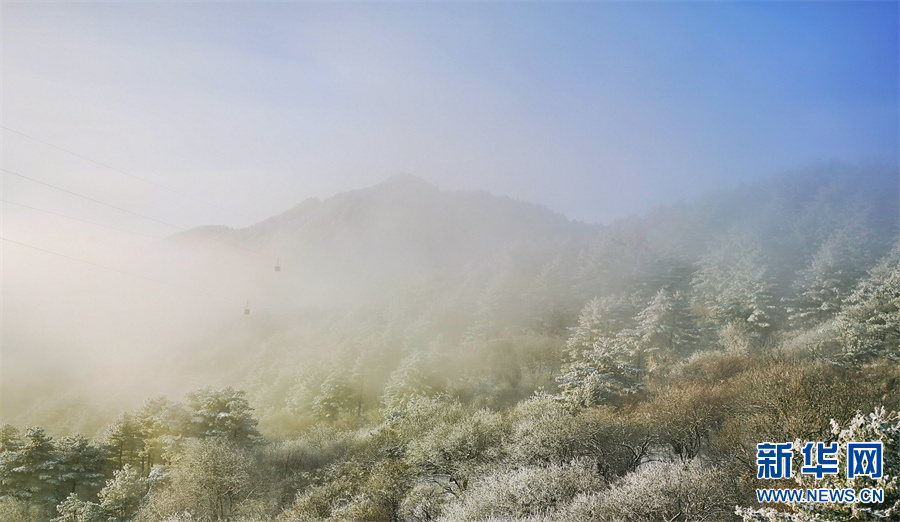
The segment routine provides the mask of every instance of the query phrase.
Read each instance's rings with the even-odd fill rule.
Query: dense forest
[[[313,200],[247,229],[201,228],[171,237],[171,245],[204,256],[210,241],[278,253],[284,266],[282,287],[267,296],[279,311],[259,311],[223,327],[148,373],[187,368],[210,383],[181,397],[154,396],[122,413],[95,412],[83,417],[61,414],[86,407],[61,395],[52,407],[22,409],[0,431],[0,520],[7,521],[515,521],[787,521],[900,520],[900,213],[896,170],[825,162],[757,183],[602,226],[572,222],[548,209],[483,193],[442,191],[409,175],[323,201]],[[884,443],[884,502],[868,504],[759,503],[755,491],[763,487],[871,488],[865,478],[757,480],[757,443],[879,441]]]

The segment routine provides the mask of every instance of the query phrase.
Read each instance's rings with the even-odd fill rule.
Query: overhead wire
[[[210,206],[222,209],[248,219],[253,219],[248,216],[233,209],[207,201],[194,195],[188,194],[163,184],[148,179],[60,146],[0,124],[0,129],[13,133],[58,150],[118,173],[166,190],[179,195],[196,200]],[[65,192],[132,214],[166,225],[181,231],[186,231],[187,229],[147,216],[114,206],[109,204],[26,176],[4,169],[0,169],[4,171],[35,182],[56,188]],[[209,239],[226,245],[230,247],[242,250],[270,259],[272,256],[241,246],[219,240],[214,238]],[[280,271],[280,263],[276,261],[276,271]]]
[[[115,172],[199,202],[222,209],[248,219],[251,219],[244,214],[151,180],[131,173],[121,169],[8,127],[0,125],[2,129],[66,153]],[[64,188],[8,169],[0,168],[0,171],[22,178],[101,205],[182,231],[188,231],[189,229],[85,195]],[[134,277],[223,299],[228,298],[194,288],[190,288],[136,274],[63,254],[6,238],[0,236],[2,240],[30,248],[120,273]],[[60,213],[5,200],[0,201],[30,209],[112,229],[158,239],[162,238],[78,218]],[[215,238],[204,238],[222,244],[230,248],[241,250],[270,260],[272,256],[237,244],[231,243]],[[280,272],[280,259],[275,264],[275,270]]]
[[[164,237],[156,236],[135,231],[112,226],[97,222],[83,219],[56,212],[3,199],[0,199],[0,202],[17,206],[65,218],[119,231],[142,236],[155,239],[164,239]]]
[[[77,157],[118,173],[179,195],[229,212],[247,219],[253,219],[248,216],[238,211],[203,199],[193,195],[129,172],[111,165],[96,160],[81,154],[11,128],[1,125],[2,129]]]
[[[50,183],[39,180],[1,167],[0,171],[5,172],[24,179],[64,192],[107,207],[152,221],[162,224],[180,231],[188,231],[189,229],[140,213],[136,212],[69,190]],[[272,256],[235,244],[231,243],[215,238],[206,238],[209,240],[217,242],[234,249],[238,249],[263,257],[270,260]]]
[[[2,171],[33,182],[39,184],[50,187],[55,189],[96,203],[130,214],[146,219],[183,231],[188,229],[136,212],[92,198],[58,186],[53,184],[42,181],[36,179],[1,167],[0,171]]]
[[[172,283],[134,273],[75,257],[25,243],[0,236],[0,240],[15,244],[61,257],[119,273],[140,279],[168,286],[179,289],[231,301],[236,299],[223,296],[197,288]]]

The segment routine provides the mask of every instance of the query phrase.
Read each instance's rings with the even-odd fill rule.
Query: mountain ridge
[[[813,165],[785,175],[764,179],[745,187],[700,198],[695,202],[656,208],[648,212],[602,225],[583,224],[545,207],[479,191],[446,191],[420,178],[403,173],[372,186],[340,193],[324,200],[308,199],[277,215],[242,229],[201,227],[180,235],[183,244],[211,238],[282,260],[286,272],[305,273],[304,288],[313,282],[345,288],[373,286],[381,293],[401,283],[439,275],[466,279],[471,273],[483,273],[486,281],[512,270],[533,277],[548,265],[579,266],[579,273],[603,272],[606,281],[636,277],[646,259],[665,257],[679,260],[685,266],[695,265],[707,249],[723,237],[741,230],[758,239],[776,267],[772,276],[786,283],[830,233],[856,215],[859,226],[882,238],[895,237],[897,230],[898,195],[896,172],[832,162]],[[613,283],[596,286],[597,276],[581,290],[586,295],[622,287]],[[887,246],[875,245],[876,254]]]

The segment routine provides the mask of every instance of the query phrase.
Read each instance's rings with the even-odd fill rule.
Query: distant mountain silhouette
[[[681,204],[656,208],[644,214],[601,225],[580,224],[544,207],[482,192],[442,190],[412,175],[396,176],[374,186],[339,194],[323,200],[312,199],[244,229],[205,225],[179,234],[143,252],[135,270],[167,285],[141,279],[107,287],[91,286],[96,295],[77,307],[78,314],[120,306],[141,312],[113,320],[103,311],[101,334],[117,341],[102,352],[112,368],[122,360],[142,361],[127,378],[144,397],[158,392],[179,393],[210,383],[257,382],[264,389],[290,386],[247,374],[270,369],[282,376],[300,372],[308,360],[355,359],[363,349],[380,369],[367,367],[367,383],[389,376],[409,350],[453,348],[461,359],[475,342],[547,336],[559,347],[577,323],[580,310],[597,295],[638,311],[664,286],[692,295],[696,274],[715,254],[728,261],[727,250],[746,242],[759,248],[755,260],[775,303],[784,308],[816,266],[851,251],[854,278],[866,273],[892,246],[898,235],[898,176],[895,168],[823,163]],[[47,386],[45,374],[37,381],[20,378],[14,396],[29,398],[36,386]],[[86,382],[108,367],[79,366],[77,375]],[[71,368],[60,366],[58,382],[82,382]],[[16,415],[26,420],[37,404],[21,399]],[[539,358],[555,345],[539,342],[532,355]],[[76,353],[80,345],[64,341],[59,346]],[[497,344],[497,357],[503,357],[506,344]],[[61,355],[46,360],[68,364]],[[57,396],[67,397],[64,383]],[[252,314],[242,313],[248,300]],[[278,259],[282,271],[272,269]]]
[[[435,272],[459,275],[492,263],[498,255],[518,248],[520,255],[535,255],[551,246],[573,242],[584,243],[597,234],[603,227],[575,222],[544,207],[482,192],[445,191],[415,176],[398,175],[371,187],[342,193],[324,200],[310,199],[285,212],[244,229],[229,229],[225,227],[202,227],[180,234],[178,240],[182,243],[213,238],[272,255],[301,264],[304,271],[313,271],[332,276],[386,278],[394,282],[412,276],[426,276]]]
[[[765,249],[771,275],[786,285],[806,264],[827,235],[853,220],[875,240],[870,246],[874,255],[886,251],[898,231],[898,193],[896,172],[886,168],[854,167],[835,162],[824,163],[709,196],[693,203],[657,208],[642,216],[620,220],[605,226],[577,223],[547,208],[483,192],[443,190],[413,175],[398,175],[371,187],[342,193],[324,200],[310,199],[285,212],[243,229],[202,227],[177,235],[177,242],[183,245],[202,243],[208,247],[212,239],[281,259],[285,267],[283,281],[309,293],[311,289],[335,297],[346,294],[350,300],[383,295],[412,282],[435,277],[471,282],[474,273],[482,285],[502,278],[508,287],[544,286],[551,277],[559,295],[569,293],[574,307],[580,299],[620,288],[629,280],[654,277],[647,273],[675,263],[689,273],[711,243],[738,230],[755,236]]]

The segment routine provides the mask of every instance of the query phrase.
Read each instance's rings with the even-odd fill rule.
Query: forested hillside
[[[229,246],[265,253],[278,261],[277,284],[258,282],[251,314],[225,324],[148,369],[148,375],[187,370],[208,385],[179,397],[156,397],[106,420],[78,435],[70,424],[31,426],[42,414],[0,430],[0,520],[79,522],[101,520],[457,521],[470,520],[544,521],[843,520],[900,520],[900,198],[896,170],[828,163],[602,226],[575,223],[544,208],[483,193],[443,191],[409,175],[322,201],[312,200],[244,230],[210,226],[176,235],[169,243],[196,258],[196,279]],[[756,443],[880,439],[884,444],[884,503],[864,505],[760,505],[756,498],[757,478]],[[863,487],[834,480],[828,487]]]

